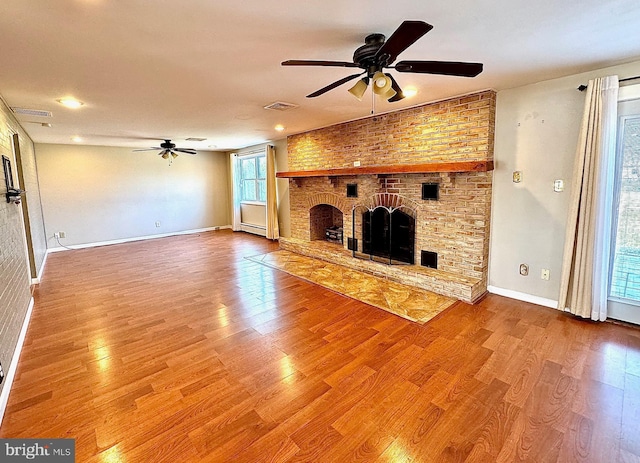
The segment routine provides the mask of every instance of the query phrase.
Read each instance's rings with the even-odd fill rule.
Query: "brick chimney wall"
[[[356,205],[366,203],[365,199],[376,193],[398,193],[417,205],[415,264],[420,265],[420,250],[438,252],[438,271],[478,280],[485,291],[487,282],[492,172],[466,172],[461,173],[401,174],[344,176],[331,180],[325,177],[291,180],[290,197],[292,238],[304,242],[310,239],[309,209],[317,204],[335,205],[344,215],[345,247],[352,225],[351,209]],[[496,92],[486,91],[475,94],[332,126],[288,137],[288,153],[289,171],[353,167],[355,161],[359,161],[361,166],[414,164],[442,162],[493,160]],[[421,183],[439,183],[440,200],[430,201],[421,199]],[[358,198],[346,198],[346,183],[358,183]]]

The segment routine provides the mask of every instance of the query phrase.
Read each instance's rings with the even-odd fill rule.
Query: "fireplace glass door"
[[[415,218],[399,209],[391,210],[385,207],[377,207],[371,210],[365,210],[361,215],[361,221],[354,220],[354,224],[361,222],[361,236],[362,244],[361,253],[373,260],[381,260],[391,264],[407,263],[405,264],[414,264],[415,224]],[[356,249],[353,254],[356,255]]]

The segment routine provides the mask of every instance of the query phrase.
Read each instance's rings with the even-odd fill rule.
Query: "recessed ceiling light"
[[[274,127],[275,130],[281,132],[285,130],[285,127],[283,125],[279,124]]]
[[[83,140],[82,138],[78,136],[75,136],[71,138],[72,141],[78,143],[82,142]]]
[[[415,96],[418,92],[418,90],[414,87],[405,87],[402,92],[406,98],[410,98]]]
[[[66,97],[68,98],[62,98],[57,100],[59,103],[69,108],[71,108],[75,109],[81,107],[84,103],[80,101],[70,97]]]

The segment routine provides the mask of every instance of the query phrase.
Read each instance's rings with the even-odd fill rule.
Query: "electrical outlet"
[[[359,167],[361,166],[361,162],[359,161],[354,161],[353,163],[354,167]]]
[[[564,191],[564,181],[561,179],[559,179],[554,181],[554,191],[556,192],[560,192]]]
[[[542,269],[541,272],[541,279],[546,280],[548,281],[550,278],[550,270],[548,269]]]
[[[58,232],[59,238],[63,239],[66,238],[66,233],[64,231],[60,231]]]
[[[520,275],[524,276],[528,276],[529,270],[529,268],[527,264],[520,264],[519,269],[519,271]]]
[[[59,239],[60,237],[60,236],[59,232],[55,232],[54,234],[54,238]]]
[[[161,226],[161,222],[160,221],[156,221],[155,223],[155,227],[158,228]]]

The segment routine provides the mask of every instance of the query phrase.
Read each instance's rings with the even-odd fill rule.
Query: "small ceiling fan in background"
[[[319,96],[358,77],[362,78],[348,91],[361,101],[370,81],[373,81],[373,92],[391,102],[399,101],[405,97],[400,87],[391,74],[384,72],[385,68],[394,69],[399,72],[433,74],[468,77],[474,77],[483,71],[483,63],[444,61],[401,61],[392,66],[398,55],[405,50],[434,27],[422,21],[404,21],[388,39],[383,34],[377,33],[368,35],[365,39],[365,44],[356,49],[353,55],[353,62],[343,61],[289,60],[282,62],[282,66],[322,66],[356,68],[360,68],[365,71],[345,77],[306,96],[312,98]]]
[[[174,158],[178,157],[178,153],[182,153],[191,155],[195,155],[197,154],[195,149],[187,148],[177,148],[175,144],[169,139],[165,139],[158,147],[153,147],[142,149],[137,149],[132,151],[136,152],[143,151],[162,150],[158,154],[164,159],[172,158],[170,161]]]

